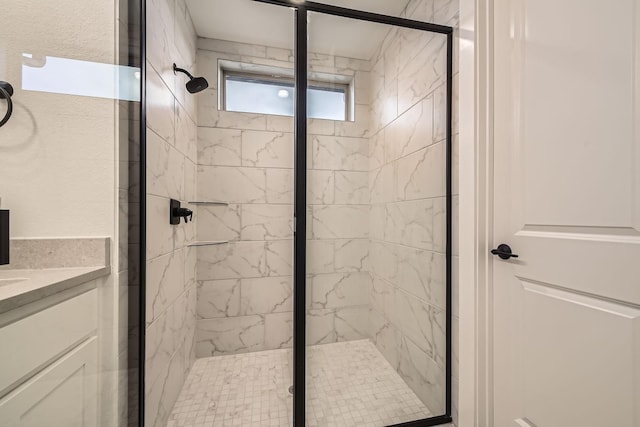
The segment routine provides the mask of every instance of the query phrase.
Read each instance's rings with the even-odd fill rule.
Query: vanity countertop
[[[8,311],[71,288],[110,274],[110,268],[103,266],[88,267],[49,268],[39,269],[12,269],[0,270],[0,314]]]

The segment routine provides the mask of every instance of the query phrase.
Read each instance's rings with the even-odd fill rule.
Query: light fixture
[[[284,89],[282,89],[278,91],[278,96],[281,98],[288,98],[289,96],[289,91]]]

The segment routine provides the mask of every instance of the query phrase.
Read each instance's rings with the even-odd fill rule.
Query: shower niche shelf
[[[188,204],[195,205],[201,205],[220,206],[227,206],[230,204],[226,202],[216,201],[189,201]]]
[[[221,245],[229,243],[229,241],[202,241],[200,242],[194,242],[187,245],[189,247],[197,247],[214,246]]]

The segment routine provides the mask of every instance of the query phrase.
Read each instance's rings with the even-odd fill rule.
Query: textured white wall
[[[115,139],[115,100],[21,90],[23,53],[32,54],[35,59],[50,56],[111,64],[115,62],[115,6],[113,1],[94,0],[84,1],[44,2],[36,0],[24,0],[3,8],[3,24],[0,28],[0,79],[11,83],[15,89],[13,118],[0,130],[0,195],[3,207],[11,210],[11,237],[92,236],[114,236],[116,154]],[[0,104],[0,115],[6,110],[3,100]]]

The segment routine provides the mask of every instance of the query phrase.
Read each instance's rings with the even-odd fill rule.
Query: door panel
[[[640,146],[636,133],[637,113],[638,1],[632,0],[612,4],[541,0],[497,0],[494,5],[495,132],[494,151],[494,245],[507,242],[520,258],[508,260],[494,259],[494,413],[496,426],[640,426],[640,411],[634,403],[640,401],[640,226],[639,217],[640,197]]]

